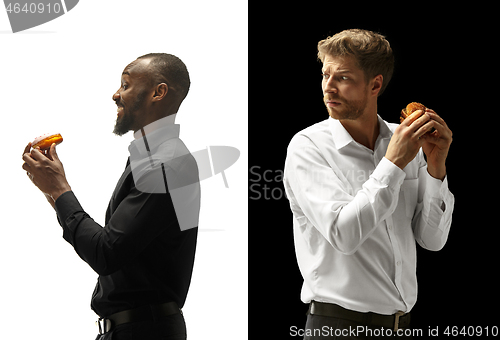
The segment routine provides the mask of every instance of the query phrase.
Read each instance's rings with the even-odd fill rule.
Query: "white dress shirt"
[[[379,134],[373,151],[356,142],[338,120],[331,118],[313,125],[297,133],[292,139],[288,147],[284,173],[284,185],[293,215],[294,240],[299,268],[304,279],[300,300],[308,304],[311,300],[336,304],[351,310],[384,314],[393,314],[398,311],[409,312],[415,304],[417,296],[416,261],[416,241],[425,249],[437,251],[441,249],[446,242],[452,219],[454,197],[448,188],[447,177],[442,181],[429,175],[422,150],[403,170],[384,157],[393,132],[398,125],[385,122],[379,117]]]

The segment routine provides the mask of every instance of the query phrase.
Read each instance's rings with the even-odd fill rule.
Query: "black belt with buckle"
[[[349,310],[334,304],[311,301],[308,312],[310,314],[338,318],[352,321],[371,326],[375,326],[393,329],[395,331],[409,327],[410,323],[410,313],[398,312],[392,315],[384,315],[371,312],[366,312],[366,313]]]
[[[99,329],[99,334],[104,334],[110,331],[115,327],[122,324],[133,322],[138,322],[158,319],[179,313],[183,314],[182,311],[178,306],[176,302],[169,302],[164,304],[154,305],[147,305],[133,309],[116,313],[104,318],[100,318],[96,323]]]

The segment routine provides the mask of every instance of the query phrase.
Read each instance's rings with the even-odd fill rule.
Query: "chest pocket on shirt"
[[[404,198],[405,211],[407,218],[413,218],[414,213],[417,205],[418,197],[418,179],[409,179],[404,181],[401,187],[401,192],[400,197]]]

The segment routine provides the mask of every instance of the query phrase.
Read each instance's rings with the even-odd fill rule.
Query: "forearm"
[[[74,195],[71,191],[61,195],[56,202],[56,210],[58,214],[58,218],[64,231],[63,238],[70,243],[81,258],[91,266],[94,271],[101,275],[108,275],[120,269],[127,263],[136,258],[151,242],[168,228],[180,228],[172,223],[175,212],[172,202],[168,194],[155,194],[141,193],[133,189],[128,196],[114,210],[111,218],[106,220],[106,225],[103,227],[94,221],[83,209]]]
[[[68,191],[58,197],[54,204],[58,217],[59,222],[63,229],[63,237],[67,242],[71,244],[81,259],[88,263],[97,273],[103,272],[105,266],[102,261],[98,261],[96,257],[96,245],[91,243],[95,242],[95,238],[102,228],[99,224],[98,224],[84,211],[73,192]]]
[[[308,168],[310,172],[317,174],[322,180],[321,187],[317,181],[301,181],[300,176],[307,179],[312,176],[301,176],[285,171],[287,195],[295,201],[307,218],[329,242],[334,248],[343,253],[348,254],[354,253],[358,248],[369,236],[385,218],[393,213],[397,205],[400,187],[406,175],[402,170],[385,158],[380,163],[361,189],[353,196],[346,192],[342,181],[338,178],[328,178],[327,173],[321,174],[321,168]],[[332,171],[325,168],[330,174]]]
[[[421,176],[425,176],[425,189],[421,206],[421,210],[415,217],[413,222],[414,226],[414,232],[415,238],[420,245],[426,249],[436,251],[441,249],[446,243],[452,219],[452,214],[454,207],[454,195],[449,191],[446,176],[441,181],[435,178],[423,168]]]
[[[336,244],[336,248],[347,254],[353,254],[358,248],[380,224],[384,219],[393,214],[398,202],[400,187],[405,177],[404,173],[389,161],[385,159],[378,166],[360,191],[359,190],[351,201],[344,205],[330,227],[331,228],[332,242]]]

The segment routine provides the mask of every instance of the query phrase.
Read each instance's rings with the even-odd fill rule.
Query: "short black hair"
[[[182,61],[182,60],[174,55],[165,53],[150,53],[139,57],[136,59],[151,59],[149,66],[153,76],[156,83],[161,83],[163,82],[167,84],[170,90],[172,90],[179,95],[182,100],[186,97],[190,87],[190,80],[189,73],[186,66]]]

